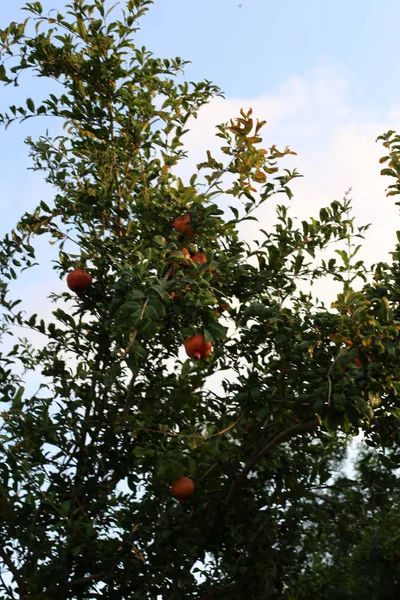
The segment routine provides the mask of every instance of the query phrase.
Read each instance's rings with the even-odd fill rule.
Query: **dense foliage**
[[[126,0],[120,19],[113,20],[104,0],[73,0],[63,15],[54,10],[46,16],[39,1],[25,5],[32,18],[0,30],[0,79],[7,85],[21,85],[24,73],[51,80],[56,89],[42,102],[10,107],[0,118],[3,127],[40,116],[63,124],[63,135],[27,138],[34,170],[42,171],[55,193],[51,206],[42,201],[33,212],[25,214],[0,245],[2,334],[17,335],[19,325],[43,334],[46,344],[34,349],[22,338],[0,356],[0,399],[3,403],[0,457],[0,557],[5,575],[0,580],[1,600],[134,599],[299,599],[396,598],[400,589],[398,553],[399,481],[397,477],[399,435],[400,245],[395,248],[392,264],[377,264],[370,271],[357,258],[356,238],[362,238],[367,226],[356,227],[347,195],[298,225],[284,203],[277,206],[277,224],[259,232],[260,242],[250,245],[238,235],[241,222],[257,218],[257,208],[278,193],[291,200],[290,182],[300,174],[278,166],[291,149],[263,148],[261,131],[265,123],[253,119],[251,109],[217,128],[222,143],[220,158],[210,153],[186,181],[176,175],[176,166],[185,162],[184,135],[201,108],[221,92],[211,82],[182,83],[182,59],[161,60],[134,44],[139,18],[148,10],[152,0]],[[8,284],[36,264],[35,238],[44,234],[57,250],[53,281],[79,268],[92,276],[92,284],[51,294],[56,307],[46,321],[19,308],[20,299],[12,297]],[[329,309],[304,291],[304,285],[325,276],[342,283],[344,289]],[[393,131],[381,136],[390,163],[381,173],[397,178],[387,195],[400,193],[399,139]],[[365,443],[351,480],[340,471],[348,442],[362,431]],[[183,350],[186,339],[200,333],[213,344],[212,353],[197,360],[188,359]],[[195,494],[180,502],[171,494],[171,484],[183,475],[195,483]],[[27,395],[22,371],[42,373],[44,382],[33,396]],[[189,215],[179,233],[173,224],[182,215]]]

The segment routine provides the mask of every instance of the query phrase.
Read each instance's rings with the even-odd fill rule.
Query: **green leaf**
[[[235,217],[235,219],[238,219],[239,217],[239,212],[235,207],[229,206],[230,210],[231,210]]]
[[[0,64],[0,81],[2,81],[7,82],[7,83],[11,81],[7,76],[6,74],[6,70],[4,65],[2,64]]]
[[[25,391],[25,387],[21,386],[18,390],[18,391],[14,398],[13,399],[13,406],[16,407],[21,407],[22,405],[22,397]]]
[[[304,261],[304,256],[300,253],[298,253],[295,260],[293,269],[295,274],[298,274]]]
[[[188,465],[188,471],[190,475],[193,475],[195,473],[196,467],[196,462],[189,456],[187,457]]]
[[[143,346],[139,344],[136,340],[132,346],[132,352],[139,357],[143,359],[146,359],[147,357],[147,352]]]
[[[153,284],[150,288],[150,290],[152,290],[156,292],[164,301],[168,301],[169,300],[169,296],[162,284]]]
[[[33,100],[30,98],[29,97],[26,101],[27,106],[28,108],[31,112],[35,112],[35,106]]]
[[[359,397],[355,399],[355,405],[357,409],[362,415],[367,416],[370,418],[373,416],[373,412],[371,415],[371,408],[366,401]]]
[[[155,235],[153,239],[155,244],[156,244],[161,247],[165,247],[166,243],[166,240],[163,236],[159,235]]]
[[[228,329],[228,328],[215,321],[207,323],[207,329],[204,330],[207,341],[219,339],[225,339]]]

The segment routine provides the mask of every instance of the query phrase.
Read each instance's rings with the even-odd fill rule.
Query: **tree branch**
[[[341,505],[340,501],[328,495],[320,493],[307,489],[303,491],[306,495],[315,497],[327,502],[330,503],[337,505]]]
[[[68,581],[64,585],[57,584],[49,587],[45,592],[52,597],[57,598],[65,598],[67,597],[62,595],[67,589],[93,582],[99,581],[105,578],[107,574],[104,572],[99,573],[83,577]],[[91,598],[100,597],[96,595],[91,593]]]
[[[137,373],[132,375],[131,379],[128,386],[128,390],[126,396],[124,408],[121,414],[122,417],[126,417],[128,414],[131,407],[132,398],[134,386],[137,374]]]
[[[8,553],[4,547],[0,546],[0,556],[14,577],[18,587],[20,596],[20,600],[24,600],[26,592],[25,582],[24,581],[19,570],[17,568],[12,561]]]
[[[98,581],[104,578],[106,573],[102,572],[100,573],[94,574],[84,577],[78,578],[74,580],[69,581],[66,586],[72,587],[80,585],[94,581]]]
[[[11,587],[12,586],[7,585],[4,580],[1,574],[0,575],[0,581],[2,585],[2,588],[4,588],[4,591],[7,592],[12,600],[16,600],[16,598]]]
[[[307,422],[294,425],[274,436],[271,436],[264,447],[259,450],[252,458],[247,461],[242,471],[237,476],[231,487],[229,492],[225,500],[225,506],[228,506],[237,492],[243,485],[249,473],[260,459],[268,454],[276,445],[293,437],[300,433],[313,430],[317,428],[318,424],[317,420]]]

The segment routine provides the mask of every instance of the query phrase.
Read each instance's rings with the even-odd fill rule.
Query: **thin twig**
[[[121,354],[119,358],[124,359],[128,353],[130,349],[134,343],[138,333],[138,329],[135,329],[131,334],[129,338],[129,342],[124,351]],[[141,312],[139,318],[140,322],[143,318],[145,311],[150,300],[150,298],[147,298],[144,304]]]
[[[21,469],[25,472],[26,476],[36,488],[39,493],[46,502],[51,505],[56,512],[60,515],[61,519],[66,522],[70,520],[66,517],[58,507],[50,499],[46,493],[42,491],[41,487],[31,475],[29,471],[25,468],[23,464],[20,464]],[[10,449],[3,445],[3,450],[12,457],[14,461],[18,464],[18,459],[13,453]],[[77,533],[90,542],[90,538],[79,529],[73,526]]]
[[[17,327],[29,330],[30,331],[32,331],[32,329],[37,332],[40,333],[41,333],[47,337],[48,337],[48,335],[38,331],[35,328],[22,325],[16,323],[12,323],[2,319],[0,319],[0,323],[2,323],[10,326]]]
[[[266,510],[267,515],[265,519],[264,519],[255,533],[250,540],[250,542],[252,545],[261,533],[263,529],[270,519],[270,514]],[[243,559],[245,555],[243,551],[237,560],[235,564],[238,566]]]
[[[49,138],[42,136],[53,150],[55,151],[63,157],[67,162],[73,171],[75,176],[76,180],[82,189],[84,189],[83,183],[80,179],[76,169],[75,170],[75,166],[68,157],[60,148],[56,146],[51,142]]]
[[[329,384],[328,393],[328,399],[327,401],[329,407],[331,403],[332,389],[332,381],[331,377],[332,371],[336,363],[340,356],[341,356],[342,352],[339,352],[339,353],[334,360],[331,365],[328,371],[328,386]]]
[[[144,431],[154,433],[158,433],[170,437],[174,437],[196,439],[207,440],[217,436],[223,435],[229,431],[233,428],[238,424],[239,420],[237,420],[227,427],[222,430],[208,436],[206,436],[200,433],[187,434],[168,431],[163,431],[159,429],[155,429],[143,427],[137,429],[131,433],[136,433],[140,431]]]
[[[33,520],[29,526],[28,530],[30,534],[30,540],[27,544],[27,550],[25,560],[21,573],[25,580],[27,572],[32,549],[33,534],[33,530],[36,524],[37,519],[40,511],[40,503],[39,503],[34,514]]]
[[[199,484],[202,480],[206,478],[209,473],[217,467],[219,463],[215,463],[205,471],[201,477],[197,479],[196,483]]]
[[[135,329],[131,334],[129,338],[129,342],[127,346],[123,351],[120,356],[121,359],[124,359],[127,355],[134,342],[136,338],[138,333],[138,329]],[[139,322],[143,318],[145,311],[150,300],[150,297],[148,297],[145,302],[139,317]],[[164,280],[168,280],[169,277],[173,270],[174,266],[172,264],[167,271],[167,272],[163,278]]]
[[[307,406],[310,406],[310,403],[306,402],[301,402],[293,401],[282,399],[276,399],[272,398],[267,400],[269,402],[277,404],[290,405]]]
[[[122,417],[125,417],[128,413],[130,409],[133,390],[134,384],[136,379],[136,375],[134,374],[131,379],[128,387],[128,391],[126,397],[125,405],[122,413]]]

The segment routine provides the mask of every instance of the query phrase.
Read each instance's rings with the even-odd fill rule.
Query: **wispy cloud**
[[[352,85],[357,85],[350,73],[336,66],[314,67],[303,78],[295,74],[281,84],[278,94],[251,98],[247,97],[239,98],[217,99],[203,109],[186,138],[186,146],[189,152],[189,160],[179,173],[183,176],[189,174],[198,162],[202,160],[206,150],[217,151],[220,139],[215,136],[215,125],[239,115],[240,109],[252,108],[254,117],[268,120],[264,130],[264,145],[269,146],[276,143],[280,149],[287,145],[298,154],[281,160],[281,166],[291,169],[296,168],[305,177],[292,182],[292,189],[295,195],[291,203],[292,215],[301,219],[318,215],[320,208],[335,200],[341,200],[348,189],[352,187],[353,211],[357,225],[372,224],[359,255],[369,264],[390,259],[389,253],[396,242],[396,231],[398,220],[398,211],[393,201],[385,196],[385,189],[392,181],[380,175],[379,159],[384,153],[381,144],[375,142],[377,136],[391,128],[396,129],[400,124],[400,109],[393,108],[382,121],[369,110],[354,104],[351,97]],[[286,201],[285,197],[281,194],[258,210],[259,223],[266,229],[275,222],[275,205]],[[319,297],[327,301],[336,294],[339,286],[324,282]],[[250,222],[242,225],[242,231],[247,239],[251,236],[256,237],[256,224]]]

